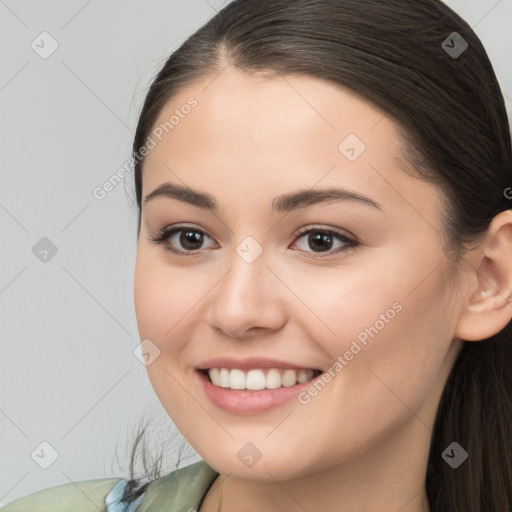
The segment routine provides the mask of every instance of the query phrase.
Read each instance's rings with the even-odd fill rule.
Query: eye
[[[299,240],[307,235],[306,242],[307,246],[316,249],[322,253],[327,253],[325,256],[330,256],[353,249],[359,245],[359,243],[336,230],[318,227],[310,228],[307,227],[302,229],[296,237],[295,241]],[[343,244],[335,250],[331,250],[335,240]],[[315,257],[323,257],[325,255],[320,255],[314,250]]]
[[[170,228],[165,228],[155,236],[150,238],[150,240],[158,244],[162,244],[165,249],[173,253],[186,256],[192,255],[200,249],[205,235],[210,238],[204,231],[193,227],[181,226]],[[177,240],[184,250],[178,249],[176,247],[176,241],[172,240],[180,233],[182,234],[176,238]]]

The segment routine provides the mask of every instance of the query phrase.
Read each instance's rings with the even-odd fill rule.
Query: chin
[[[289,480],[317,472],[325,468],[325,459],[319,457],[318,464],[310,463],[303,458],[304,452],[298,447],[277,453],[276,450],[267,454],[260,452],[260,459],[254,447],[243,445],[241,451],[237,444],[236,449],[227,448],[219,453],[208,450],[202,453],[198,452],[209,465],[219,473],[237,479],[264,482],[272,482]],[[252,450],[254,459],[250,459]]]

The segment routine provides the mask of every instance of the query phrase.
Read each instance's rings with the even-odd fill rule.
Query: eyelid
[[[310,231],[323,231],[336,234],[342,236],[355,242],[357,242],[357,237],[353,234],[347,230],[343,230],[340,228],[335,228],[327,225],[317,224],[309,224],[302,227],[297,230],[295,237],[300,236]]]

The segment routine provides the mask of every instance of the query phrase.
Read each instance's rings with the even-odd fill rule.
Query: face
[[[151,354],[147,367],[149,378],[165,410],[197,452],[219,472],[253,480],[286,479],[315,472],[386,449],[397,434],[406,432],[417,438],[418,454],[428,450],[433,420],[442,390],[459,347],[454,332],[461,305],[455,292],[457,275],[443,251],[440,221],[445,199],[439,188],[403,173],[399,158],[400,138],[395,123],[381,111],[348,90],[311,77],[270,78],[229,68],[186,87],[165,106],[154,128],[171,120],[145,158],[143,180],[143,204],[135,274],[135,304],[140,336]],[[178,199],[170,186],[184,187],[209,197],[193,205],[191,193]],[[311,194],[329,189],[344,190],[325,201]],[[302,201],[280,197],[303,191]]]

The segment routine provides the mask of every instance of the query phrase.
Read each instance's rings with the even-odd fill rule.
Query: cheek
[[[331,370],[335,377],[321,391],[311,390],[313,394],[302,398],[310,403],[304,406],[305,415],[302,428],[307,438],[321,439],[317,448],[334,462],[347,448],[347,441],[357,439],[368,445],[395,431],[408,422],[420,421],[427,425],[431,424],[431,414],[438,401],[435,393],[442,375],[441,369],[447,364],[446,355],[452,340],[453,312],[445,294],[446,282],[440,272],[434,273],[418,287],[414,289],[422,276],[411,268],[402,267],[400,279],[383,276],[380,282],[373,281],[366,276],[344,280],[343,286],[325,283],[328,299],[318,293],[314,310],[335,333],[331,337],[321,322],[316,322],[317,336],[315,340],[332,358]],[[351,449],[358,450],[362,446],[356,442]],[[311,292],[303,288],[305,296],[311,297]],[[324,418],[321,427],[316,420],[320,417]],[[426,427],[418,423],[420,429]]]
[[[189,370],[186,366],[186,354],[198,320],[197,315],[206,294],[213,284],[204,280],[201,271],[194,271],[192,266],[179,267],[170,265],[167,256],[161,249],[148,246],[139,246],[137,254],[134,279],[134,302],[140,340],[148,339],[158,347],[159,354],[152,363],[146,366],[149,378],[161,402],[172,416],[187,410],[187,395],[178,381],[182,380],[183,371]]]
[[[310,340],[321,345],[333,359],[350,349],[351,342],[357,340],[361,346],[382,332],[388,330],[391,323],[400,322],[405,297],[403,279],[394,279],[389,269],[380,268],[375,264],[369,264],[359,268],[338,266],[322,268],[313,265],[305,266],[299,270],[283,270],[280,275],[293,291],[294,296],[289,296],[289,319],[292,323],[299,322]]]
[[[183,273],[170,271],[168,266],[161,263],[162,256],[156,253],[152,248],[139,246],[137,256],[134,278],[134,303],[140,341],[150,339],[158,348],[159,354],[146,368],[150,382],[158,398],[167,412],[174,419],[179,419],[187,407],[181,387],[174,377],[176,373],[174,366],[178,360],[175,356],[186,344],[186,333],[180,333],[180,320],[184,318],[192,305],[184,298],[189,295],[182,292],[186,285]]]
[[[425,261],[415,258],[402,258],[397,252],[392,260],[394,265],[386,267],[377,264],[365,266],[365,270],[349,271],[331,269],[323,276],[317,271],[315,276],[304,274],[294,281],[294,291],[298,296],[307,298],[307,304],[315,316],[308,314],[301,326],[332,360],[331,368],[336,376],[334,386],[338,391],[333,398],[339,406],[359,406],[376,408],[389,417],[392,412],[405,407],[396,396],[403,397],[404,402],[419,405],[428,394],[437,378],[453,338],[455,313],[446,292],[450,282],[440,266],[430,273],[430,269],[436,268],[434,255],[424,255]],[[293,319],[301,318],[296,314]]]
[[[350,300],[348,295],[339,298],[339,303],[344,304],[346,309],[340,311],[337,323],[333,324],[340,344],[331,347],[331,353],[343,356],[344,362],[338,384],[343,390],[334,399],[340,407],[359,409],[362,416],[372,411],[374,418],[386,418],[392,422],[409,415],[411,410],[417,411],[429,395],[438,378],[453,337],[453,312],[445,294],[446,284],[440,272],[433,273],[418,288],[413,285],[420,280],[420,274],[403,266],[400,278],[372,285],[372,293],[360,293],[355,300]]]
[[[173,269],[164,261],[166,254],[162,255],[162,250],[148,247],[139,247],[136,262],[134,280],[134,305],[141,339],[147,338],[154,339],[157,344],[161,344],[167,338],[172,337],[174,327],[181,319],[185,317],[198,299],[194,297],[201,292],[191,278],[190,271],[187,267],[180,269]]]

